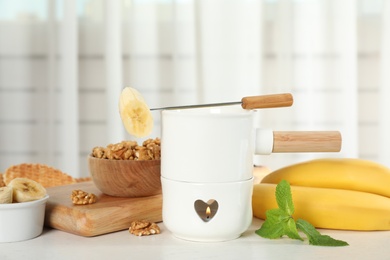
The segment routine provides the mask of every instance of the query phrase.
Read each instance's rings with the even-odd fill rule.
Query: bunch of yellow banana
[[[372,161],[344,158],[340,159],[324,158],[291,165],[272,172],[263,178],[260,184],[254,186],[252,203],[254,216],[265,219],[265,212],[270,209],[277,208],[275,197],[275,187],[283,179],[290,183],[295,209],[294,218],[301,218],[307,220],[316,227],[320,228],[354,230],[390,230],[390,169]]]

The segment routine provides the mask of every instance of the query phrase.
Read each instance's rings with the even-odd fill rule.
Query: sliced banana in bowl
[[[12,188],[13,192],[13,201],[16,202],[26,202],[31,201],[38,200],[46,196],[46,189],[39,183],[33,180],[26,178],[14,178],[7,186]]]
[[[153,127],[153,118],[149,108],[141,94],[135,89],[130,87],[125,87],[122,91],[120,96],[119,103],[119,110],[121,118],[127,132],[132,135],[136,137],[144,137],[151,134]]]
[[[0,187],[0,204],[5,204],[12,203],[13,201],[13,191],[12,187],[3,186],[5,187]]]

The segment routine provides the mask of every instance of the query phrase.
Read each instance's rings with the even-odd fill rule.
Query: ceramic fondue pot
[[[339,132],[276,132],[265,129],[254,129],[254,115],[256,111],[244,109],[239,106],[221,106],[189,109],[171,109],[162,111],[161,160],[161,177],[163,197],[163,220],[166,227],[177,237],[188,240],[197,241],[221,241],[234,239],[240,236],[250,226],[252,219],[252,211],[251,202],[253,183],[253,154],[269,154],[275,152],[336,152],[340,150],[341,144],[341,137]]]

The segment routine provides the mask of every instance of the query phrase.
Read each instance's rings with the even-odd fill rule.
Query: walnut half
[[[72,203],[78,205],[94,204],[97,200],[97,198],[95,194],[84,192],[86,191],[78,190],[73,190],[71,196]]]
[[[135,221],[131,222],[131,224],[129,230],[130,233],[133,234],[137,236],[142,236],[158,234],[160,233],[160,230],[157,224],[155,223],[142,220],[143,221]]]

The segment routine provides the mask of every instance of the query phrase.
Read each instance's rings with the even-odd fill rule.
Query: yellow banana
[[[14,202],[13,201],[13,191],[12,187],[3,186],[5,187],[0,187],[0,204],[5,204]]]
[[[152,131],[154,123],[152,115],[149,108],[141,94],[135,89],[130,87],[125,87],[122,91],[120,96],[119,103],[119,110],[122,121],[128,133],[137,137],[143,137],[149,135]]]
[[[291,165],[272,172],[264,177],[261,182],[278,184],[282,179],[286,180],[293,186],[299,186],[316,187],[342,189],[359,191],[372,193],[388,197],[390,197],[390,169],[380,164],[367,160],[348,158],[326,158],[322,159],[317,159],[301,163]]]
[[[390,230],[390,198],[370,193],[355,191],[336,189],[295,186],[291,186],[292,197],[295,209],[294,219],[300,218],[309,222],[313,225],[318,228],[349,230],[359,230],[363,231],[374,230]],[[270,209],[278,207],[276,202],[275,195],[276,184],[265,184],[261,183],[255,185],[253,190],[252,205],[254,216],[265,220],[265,212]]]
[[[16,202],[25,202],[37,200],[42,198],[45,197],[46,193],[46,189],[39,183],[33,180],[26,178],[14,178],[8,185],[8,187],[12,187],[13,193],[13,201]]]

